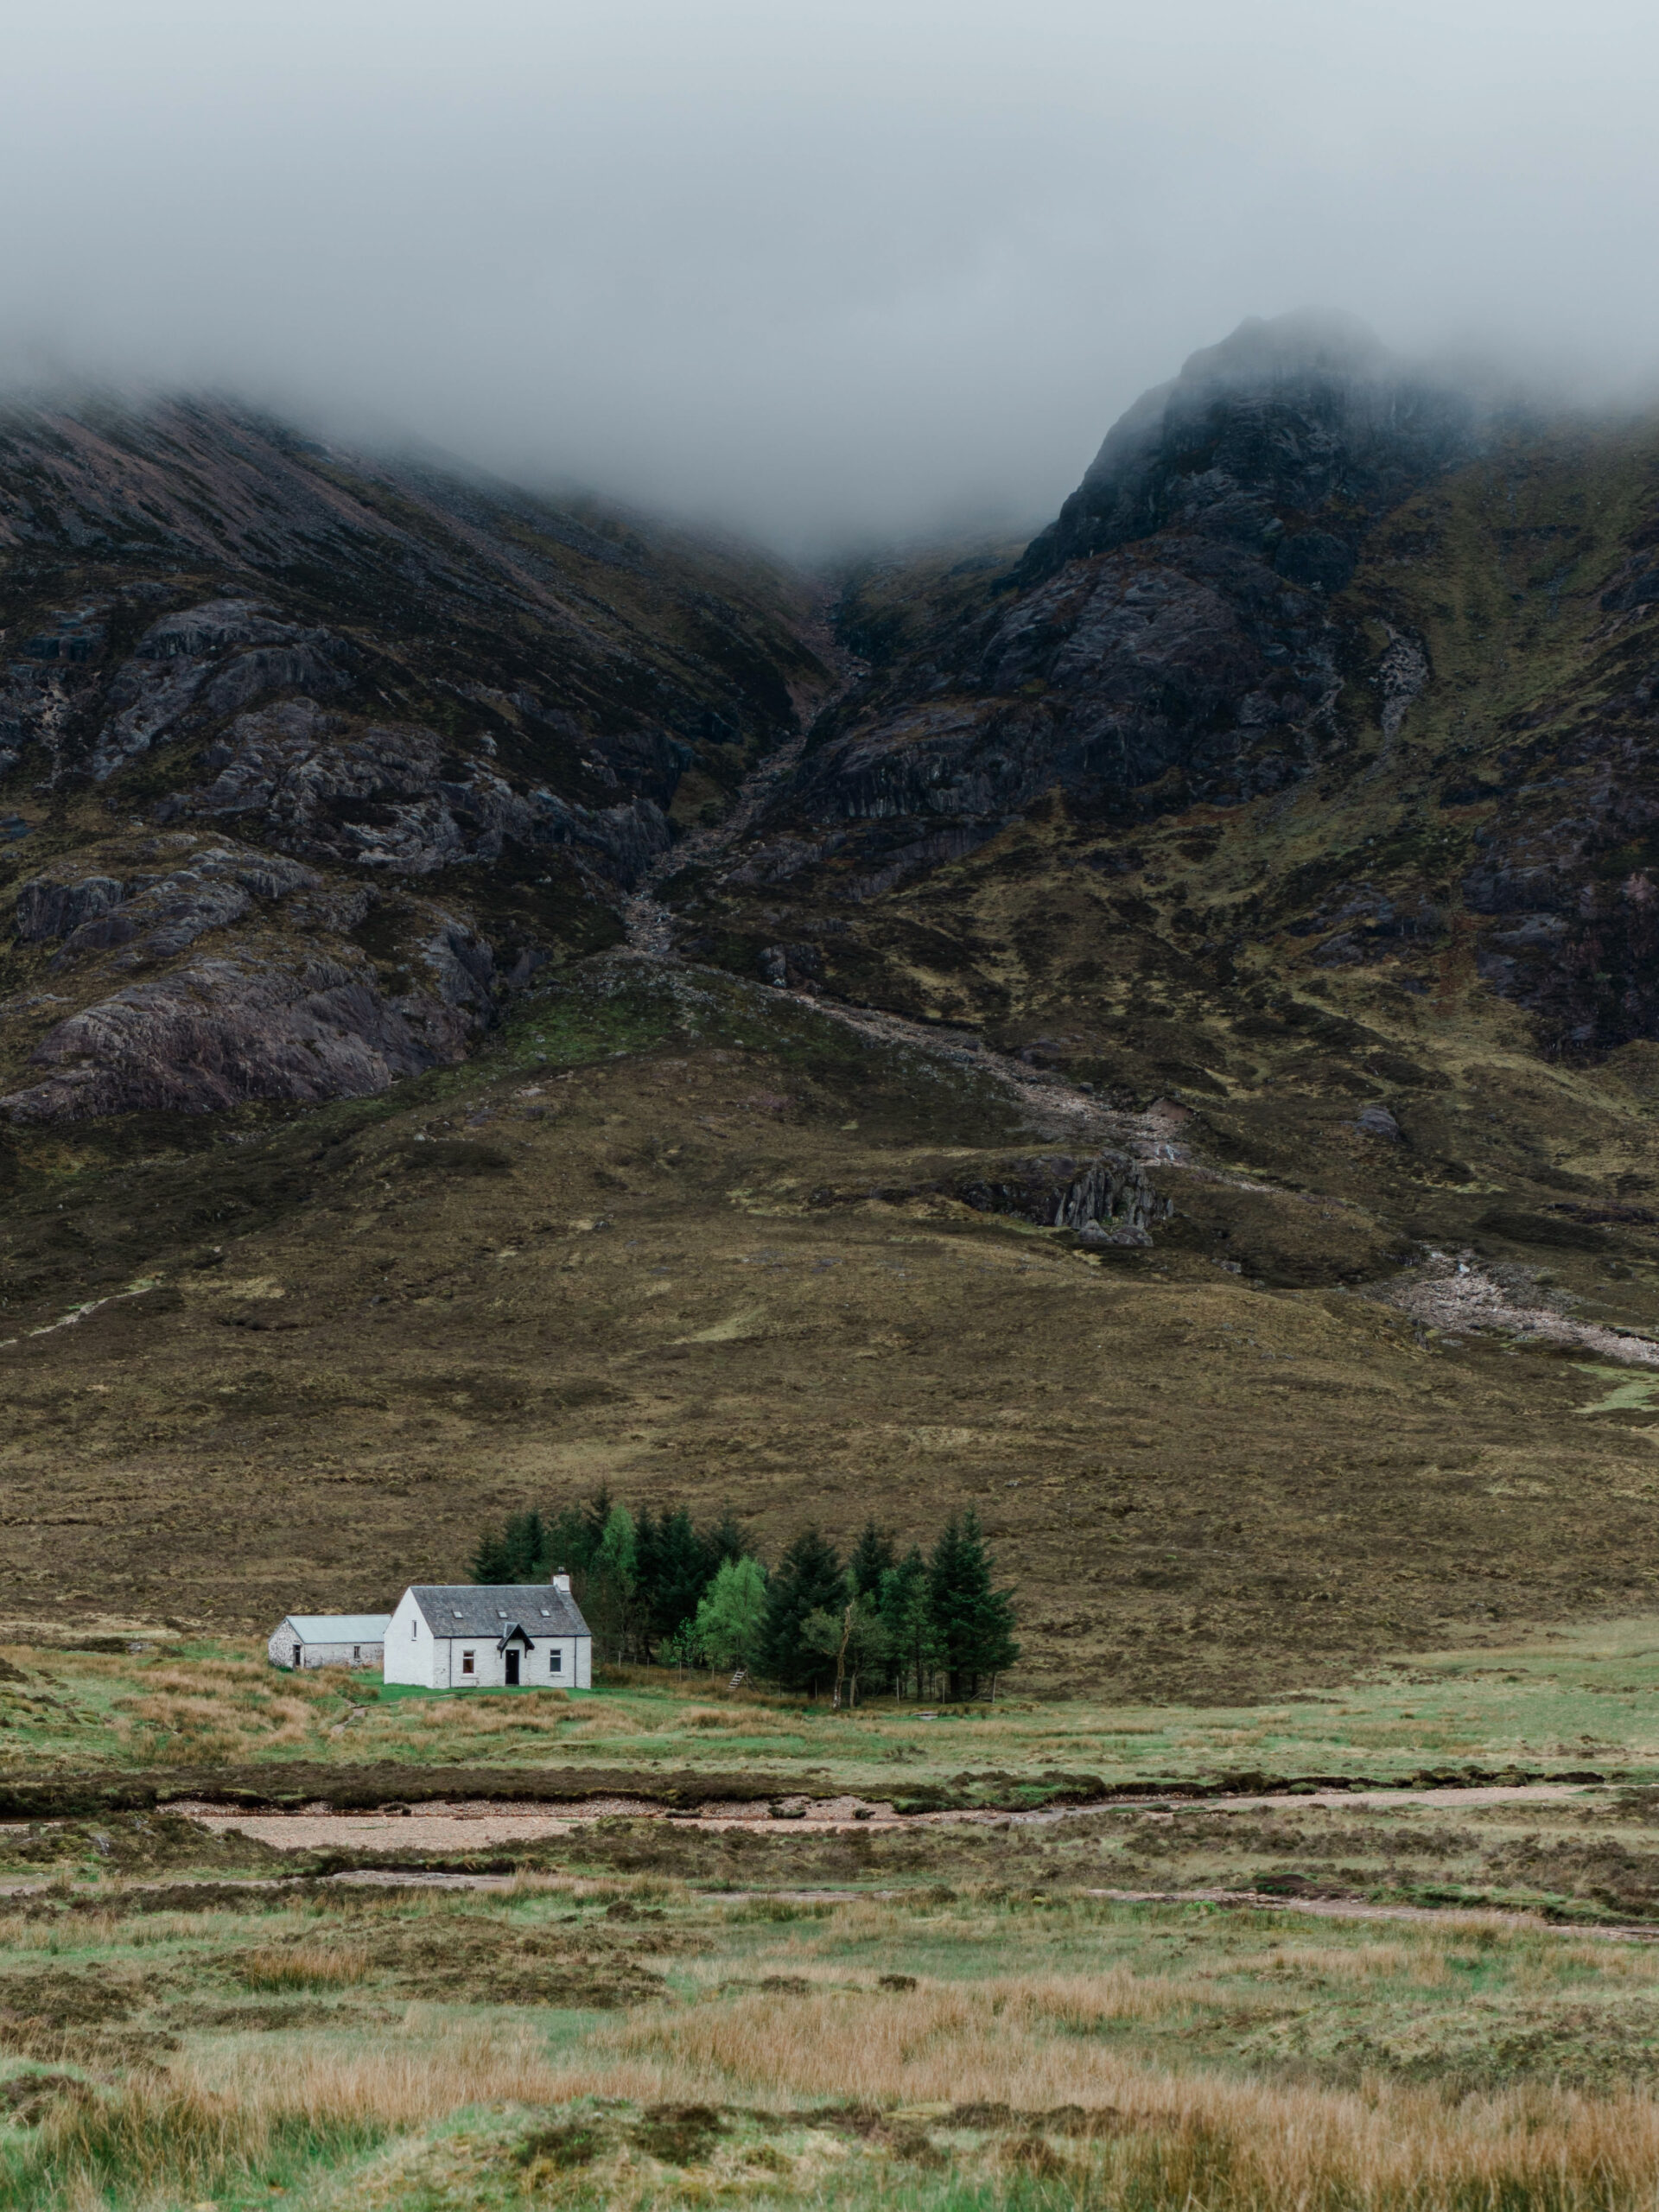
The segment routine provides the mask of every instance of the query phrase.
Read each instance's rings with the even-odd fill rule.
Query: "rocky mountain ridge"
[[[1498,1068],[1558,1069],[1562,1115],[1611,1149],[1624,1205],[1646,1184],[1645,1136],[1603,1077],[1565,1103],[1565,1070],[1610,1065],[1644,1092],[1636,1053],[1659,1032],[1652,753],[1659,443],[1644,423],[1539,423],[1401,365],[1353,326],[1304,317],[1246,326],[1128,411],[1052,527],[1032,543],[868,568],[845,579],[833,644],[798,578],[626,519],[406,465],[366,463],[231,412],[180,405],[139,421],[14,416],[3,447],[6,738],[14,916],[0,1035],[14,1128],[362,1095],[475,1051],[513,994],[618,941],[957,1033],[1058,1072],[1126,1111],[1166,1096],[1204,1121],[1199,1152],[1244,1178],[1303,1176],[1377,1217],[1318,1267],[1361,1275],[1423,1243],[1476,1238],[1497,1188],[1529,1219],[1603,1172],[1565,1137],[1513,1135],[1496,1184],[1473,1166]]]
[[[618,901],[698,808],[713,809],[835,684],[809,590],[747,553],[700,545],[583,502],[549,501],[418,464],[368,463],[223,406],[177,404],[149,410],[16,410],[0,424],[0,775],[12,810],[0,866],[16,895],[0,1048],[13,1080],[0,1110],[27,1121],[353,1095],[464,1053],[501,996],[548,963],[620,938]]]

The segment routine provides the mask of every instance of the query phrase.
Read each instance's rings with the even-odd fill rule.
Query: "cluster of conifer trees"
[[[880,1689],[901,1696],[976,1697],[1018,1658],[1012,1595],[994,1585],[994,1563],[972,1509],[950,1519],[929,1553],[914,1545],[903,1555],[872,1517],[846,1560],[817,1527],[802,1529],[768,1571],[729,1512],[700,1529],[683,1508],[634,1513],[605,1489],[550,1516],[528,1510],[480,1537],[471,1566],[480,1584],[530,1583],[567,1571],[602,1659],[745,1670],[787,1688],[815,1694],[831,1686],[837,1704]]]

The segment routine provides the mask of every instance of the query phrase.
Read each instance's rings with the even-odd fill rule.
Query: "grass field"
[[[292,1761],[312,1764],[607,1767],[649,1777],[658,1770],[766,1770],[818,1788],[889,1796],[976,1776],[1038,1786],[1047,1775],[1096,1777],[1104,1785],[1214,1779],[1240,1773],[1398,1781],[1429,1769],[1522,1770],[1540,1776],[1593,1769],[1635,1782],[1659,1777],[1659,1621],[1640,1617],[1389,1658],[1332,1687],[1240,1707],[1122,1704],[1093,1698],[1020,1696],[970,1706],[922,1707],[874,1698],[852,1713],[659,1670],[625,1670],[591,1694],[537,1689],[490,1695],[388,1694],[375,1675],[333,1669],[284,1675],[244,1643],[190,1640],[134,1654],[10,1646],[17,1679],[0,1679],[0,1776],[74,1768],[202,1768]]]
[[[483,1895],[313,1887],[302,1892],[56,1885],[0,1916],[0,2204],[18,2207],[417,2208],[433,2212],[536,2204],[1122,2205],[1170,2207],[1640,2206],[1659,2183],[1659,1953],[1474,1912],[1380,1928],[1270,1912],[1237,1919],[1198,1904],[1132,1907],[1087,1896],[1077,1885],[913,1878],[897,1892],[845,1885],[836,1897],[726,1891],[577,1863]],[[791,1872],[787,1852],[753,1871],[773,1882]]]

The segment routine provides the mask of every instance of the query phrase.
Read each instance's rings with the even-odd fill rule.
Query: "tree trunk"
[[[842,1635],[836,1656],[836,1674],[832,1710],[839,1710],[841,1707],[842,1686],[846,1673],[846,1656],[850,1637],[854,1607],[849,1601],[844,1612]]]

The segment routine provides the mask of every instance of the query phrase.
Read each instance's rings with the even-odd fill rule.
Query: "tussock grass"
[[[305,2050],[276,2054],[235,2045],[218,2061],[181,2062],[168,2075],[141,2075],[109,2096],[62,2102],[48,2113],[29,2154],[0,2172],[0,2206],[15,2212],[103,2205],[111,2191],[120,2202],[173,2205],[181,2188],[196,2193],[242,2182],[263,2168],[345,2158],[397,2131],[431,2126],[472,2105],[507,2102],[543,2106],[575,2093],[577,2075],[556,2071],[531,2037],[483,2030],[453,2035],[435,2046],[389,2045],[366,2051]],[[613,2071],[624,2095],[658,2096],[665,2075],[657,2067],[626,2064]]]
[[[1232,1955],[1225,1961],[1198,1970],[1202,1980],[1255,1975],[1293,1974],[1316,1980],[1366,1984],[1404,1980],[1418,1986],[1445,1986],[1453,1977],[1446,1951],[1431,1942],[1386,1942],[1344,1946],[1296,1945]]]
[[[249,1989],[267,1992],[328,1989],[356,1985],[367,1978],[372,1966],[367,1950],[357,1945],[303,1942],[291,1945],[264,1945],[246,1953],[239,1962],[239,1977]]]
[[[806,1994],[782,2005],[759,1995],[635,2019],[614,2031],[620,2053],[675,2061],[698,2077],[702,2096],[758,2096],[783,2102],[838,2097],[897,2108],[978,2107],[1061,2118],[1063,2132],[1102,2135],[1089,2172],[1067,2169],[1060,2151],[1031,2152],[1043,2121],[1027,2124],[1025,2164],[1039,2177],[1068,2170],[1067,2193],[1032,2202],[1107,2203],[1129,2212],[1593,2212],[1648,2204],[1659,2183],[1659,2103],[1636,2093],[1594,2098],[1541,2088],[1453,2100],[1433,2089],[1374,2080],[1353,2092],[1153,2070],[1100,2042],[1097,2031],[1116,2020],[1169,2018],[1184,2002],[1179,1985],[1113,1974],[1036,1977],[891,1994]]]

